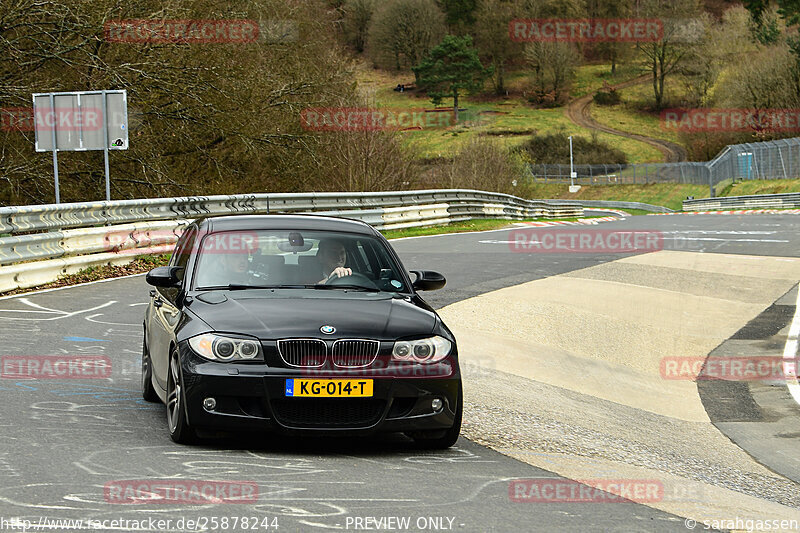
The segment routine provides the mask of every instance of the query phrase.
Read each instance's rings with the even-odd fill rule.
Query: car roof
[[[238,215],[201,218],[196,221],[200,229],[205,229],[208,233],[220,231],[241,230],[239,231],[266,229],[317,230],[324,231],[337,231],[370,235],[375,235],[376,231],[368,224],[358,220],[319,215],[299,215],[279,214],[277,215]]]

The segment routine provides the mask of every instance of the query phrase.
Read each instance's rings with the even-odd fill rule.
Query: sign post
[[[109,150],[127,150],[129,145],[127,107],[127,96],[125,90],[102,90],[94,91],[47,93],[34,93],[33,98],[35,133],[35,151],[40,152],[52,151],[54,170],[56,203],[60,203],[58,164],[58,151],[75,151],[104,150],[104,160],[106,200],[110,202]]]

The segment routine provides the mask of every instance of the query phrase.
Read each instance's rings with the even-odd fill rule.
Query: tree
[[[548,101],[553,105],[561,99],[561,94],[573,75],[576,67],[580,61],[580,55],[571,43],[557,42],[539,42],[528,43],[525,48],[524,55],[526,60],[533,70],[534,84],[534,89],[540,101]]]
[[[278,191],[310,191],[325,186],[318,170],[330,135],[302,130],[300,112],[307,107],[344,106],[357,104],[348,58],[338,46],[332,18],[322,2],[293,3],[282,0],[262,0],[228,8],[215,0],[146,0],[124,3],[113,0],[16,0],[0,4],[0,109],[30,107],[32,92],[106,89],[127,89],[130,124],[130,149],[111,154],[111,186],[113,199]],[[249,19],[262,22],[260,29],[270,31],[269,20],[297,21],[301,37],[278,43],[266,39],[242,43],[113,43],[104,34],[105,22],[132,19],[174,20]],[[0,130],[0,204],[15,205],[53,201],[52,162],[32,154],[33,132]],[[59,174],[63,202],[104,198],[103,154],[98,152],[73,152],[59,157]]]
[[[736,75],[727,77],[718,89],[720,104],[727,106],[755,110],[778,109],[792,109],[797,107],[800,101],[794,80],[795,61],[790,49],[786,44],[764,48],[754,55],[740,58],[735,64]]]
[[[439,0],[439,4],[446,17],[446,22],[451,33],[463,33],[475,23],[476,19],[475,12],[478,0]]]
[[[638,43],[637,47],[644,57],[645,67],[651,74],[656,109],[662,109],[664,100],[665,84],[667,77],[678,72],[692,45],[698,38],[699,23],[692,22],[692,17],[696,17],[700,10],[699,0],[675,0],[666,3],[659,0],[642,0],[641,5],[642,11],[640,15],[649,18],[660,18],[663,22],[663,35],[659,41]]]
[[[437,6],[434,0],[385,0],[373,16],[369,33],[369,51],[375,63],[384,67],[392,67],[398,70],[418,64],[445,34],[444,16]]]
[[[724,69],[744,54],[749,54],[757,51],[758,47],[749,37],[750,15],[742,6],[734,6],[725,11],[720,22],[716,22],[711,15],[703,13],[699,18],[703,25],[702,36],[695,46],[691,47],[681,69],[685,82],[686,93],[691,96],[692,104],[705,106],[710,103],[712,90]]]
[[[786,21],[788,25],[793,25],[800,24],[800,0],[778,0],[779,13]],[[765,4],[766,0],[764,0]]]
[[[375,0],[347,0],[343,6],[344,22],[344,33],[348,42],[353,45],[358,53],[363,52],[367,41],[369,26],[375,7]]]
[[[769,4],[769,0],[744,0],[743,4],[746,9],[751,13],[753,19],[757,25],[760,25],[762,21],[762,17],[767,8]]]
[[[458,122],[458,99],[460,90],[475,92],[481,89],[485,80],[492,72],[492,68],[485,69],[479,59],[477,52],[472,46],[472,40],[471,36],[459,37],[448,35],[439,45],[432,49],[429,55],[417,66],[413,68],[421,85],[426,89],[434,104],[439,105],[444,97],[452,96],[454,100],[454,118]]]
[[[630,17],[632,12],[632,0],[586,0],[587,11],[590,19],[617,19]],[[625,52],[630,49],[630,45],[623,42],[612,41],[598,43],[596,49],[611,62],[611,76],[615,75],[619,59]]]
[[[519,16],[518,2],[511,0],[480,0],[475,17],[474,33],[476,46],[482,56],[489,60],[493,69],[492,80],[496,94],[500,95],[505,92],[505,79],[506,65],[515,58],[521,55],[522,46],[509,38],[509,22]]]

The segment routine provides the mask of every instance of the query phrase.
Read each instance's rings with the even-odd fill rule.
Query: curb
[[[592,225],[597,225],[603,222],[607,222],[621,220],[616,217],[604,217],[602,218],[597,218],[588,220],[568,221],[538,222],[529,222],[514,224],[518,226],[538,227],[561,226],[569,226]]]
[[[800,209],[779,210],[773,209],[758,209],[754,210],[738,210],[716,211],[692,211],[669,213],[657,213],[649,214],[646,216],[682,215],[738,215],[761,214],[781,214],[800,215]]]

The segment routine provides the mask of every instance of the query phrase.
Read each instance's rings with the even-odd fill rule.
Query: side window
[[[368,257],[363,242],[359,241],[356,244],[354,251],[356,256],[354,259],[358,266],[360,272],[373,279],[377,279],[376,275],[371,262]]]
[[[175,251],[170,263],[173,266],[183,267],[185,269],[192,254],[192,252],[197,235],[197,230],[195,226],[190,226],[182,236]]]

